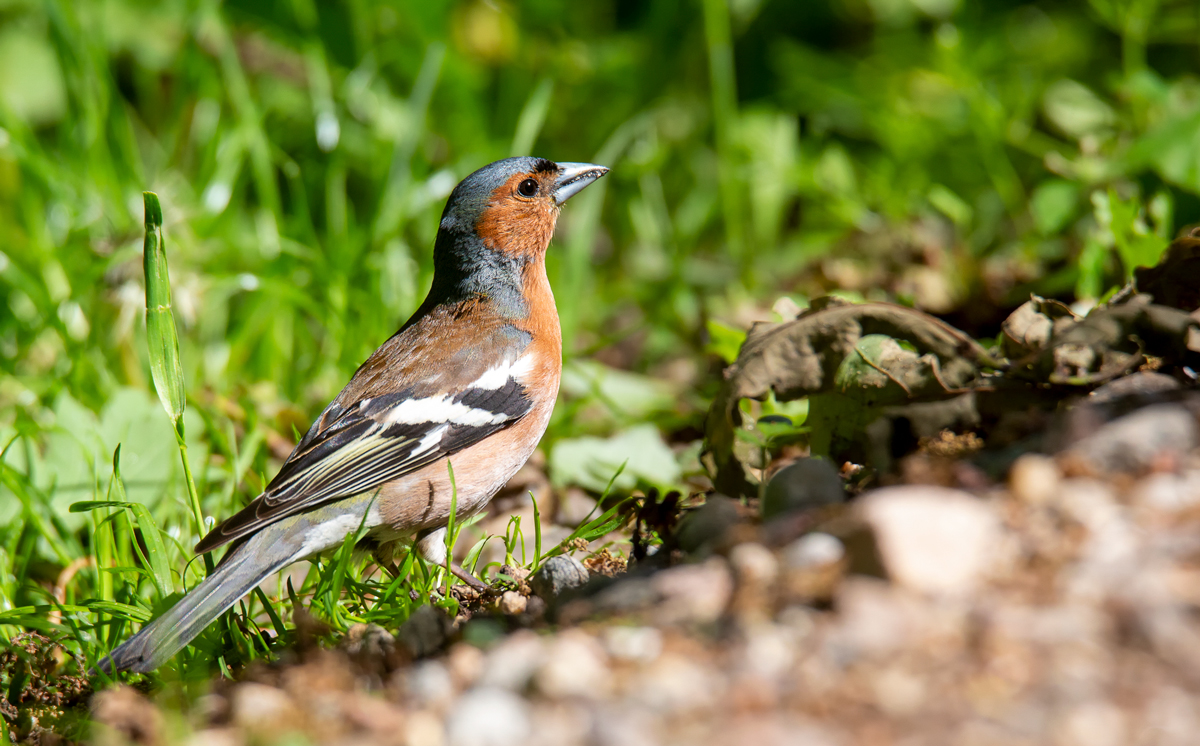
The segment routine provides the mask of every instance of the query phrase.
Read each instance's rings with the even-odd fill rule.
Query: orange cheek
[[[476,225],[476,233],[488,248],[512,253],[537,254],[544,252],[553,233],[555,221],[554,209],[538,201],[523,201],[512,198],[504,198],[492,202]]]

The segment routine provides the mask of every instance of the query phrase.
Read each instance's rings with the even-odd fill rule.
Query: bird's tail
[[[210,624],[268,576],[294,561],[299,547],[294,532],[288,531],[290,520],[266,527],[239,546],[205,579],[164,614],[148,624],[99,663],[98,667],[108,673],[126,669],[142,673],[148,672],[162,665],[195,638]]]

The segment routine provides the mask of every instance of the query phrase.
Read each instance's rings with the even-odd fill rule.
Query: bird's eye
[[[538,191],[538,182],[533,179],[525,179],[518,185],[517,190],[523,197],[532,197],[536,195]]]

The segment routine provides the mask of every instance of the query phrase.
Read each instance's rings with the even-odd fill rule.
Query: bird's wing
[[[199,554],[248,535],[267,524],[330,501],[368,492],[461,450],[518,421],[532,409],[532,401],[520,378],[525,359],[508,356],[464,385],[435,392],[426,387],[409,387],[402,391],[362,397],[344,406],[346,391],[328,406],[299,444],[264,492],[238,513],[213,529],[195,548]],[[353,380],[346,390],[355,391]]]

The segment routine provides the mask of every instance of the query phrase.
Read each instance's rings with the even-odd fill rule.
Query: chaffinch
[[[460,519],[479,512],[530,456],[545,431],[558,390],[561,367],[561,330],[544,262],[561,204],[609,170],[601,166],[524,157],[499,160],[469,175],[453,190],[443,212],[434,248],[434,280],[426,300],[400,330],[373,353],[309,429],[263,493],[204,537],[195,548],[200,554],[230,543],[230,548],[214,572],[170,609],[112,652],[100,665],[106,670],[150,671],[160,666],[269,575],[294,562],[341,545],[348,534],[365,525],[377,544],[407,539],[424,559],[437,564],[446,563],[445,534],[452,503],[448,461],[452,464]],[[481,583],[454,564],[455,573],[477,586]]]

